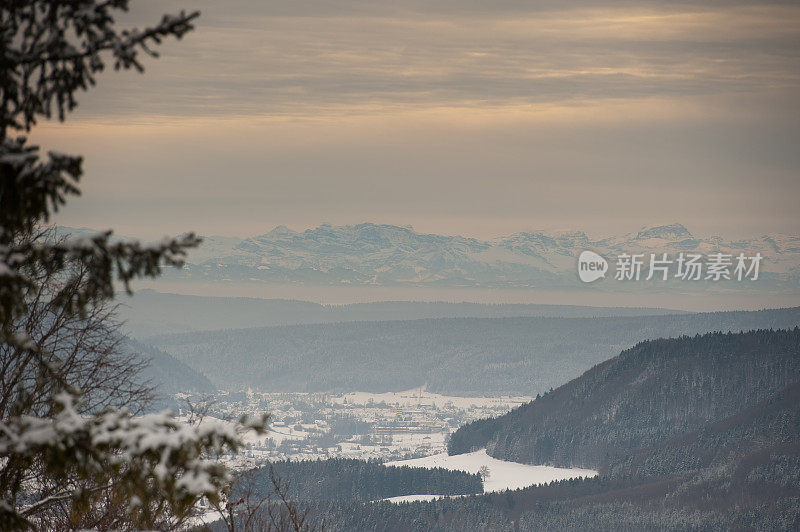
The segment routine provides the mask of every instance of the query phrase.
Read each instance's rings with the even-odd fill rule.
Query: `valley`
[[[202,409],[204,416],[203,423],[226,423],[225,419],[236,419],[243,414],[270,413],[269,431],[263,435],[246,437],[246,449],[230,458],[229,463],[238,471],[269,461],[290,460],[313,460],[333,458],[353,458],[384,461],[399,460],[446,453],[449,435],[464,424],[482,418],[499,416],[533,399],[529,397],[452,397],[428,392],[421,389],[376,394],[361,392],[338,394],[310,393],[257,393],[252,391],[199,394],[180,393],[173,396],[170,406],[186,421],[191,409]]]

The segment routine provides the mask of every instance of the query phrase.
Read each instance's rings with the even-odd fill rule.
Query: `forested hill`
[[[470,530],[516,530],[520,531],[563,530],[798,530],[800,526],[800,384],[792,384],[754,406],[697,430],[683,434],[658,445],[635,450],[613,459],[595,478],[565,481],[509,492],[402,505],[385,504],[359,505],[349,502],[309,506],[313,516],[324,516],[328,530],[388,530],[458,532]]]
[[[695,493],[707,490],[709,483],[728,476],[741,477],[744,471],[750,481],[784,484],[789,480],[800,483],[800,383],[794,383],[763,401],[734,415],[712,423],[698,430],[677,436],[661,444],[636,450],[612,459],[604,465],[602,473],[612,479],[644,479],[670,475],[691,473],[703,469],[717,472],[695,483]]]
[[[140,338],[152,335],[233,328],[244,328],[322,323],[405,320],[433,318],[566,317],[599,317],[680,314],[685,311],[652,308],[527,304],[488,304],[464,302],[385,301],[339,305],[323,305],[306,301],[270,299],[201,296],[161,293],[146,289],[138,291],[131,297],[121,294],[123,302],[119,309],[120,318],[124,321],[124,329],[131,335]]]
[[[164,406],[161,401],[176,393],[190,391],[205,393],[213,392],[215,388],[205,376],[169,354],[149,345],[127,338],[123,344],[125,349],[141,358],[146,364],[139,377],[155,388],[156,400],[156,408]]]
[[[271,463],[272,471],[276,478],[289,483],[289,497],[296,501],[319,500],[355,500],[364,502],[399,496],[421,494],[462,495],[483,493],[483,484],[480,475],[459,471],[454,471],[438,468],[387,467],[379,462],[340,458],[323,460],[279,461]],[[272,488],[269,466],[247,471],[239,485],[239,496],[266,497]]]
[[[644,340],[718,331],[737,331],[764,328],[790,328],[800,325],[800,308],[756,311],[723,312],[657,316],[586,318],[471,318],[302,325],[188,333],[155,337],[148,341],[211,378],[216,387],[238,390],[247,387],[267,391],[399,391],[427,384],[430,391],[458,395],[536,395],[573,379],[593,366]]]
[[[461,427],[451,438],[448,452],[456,454],[484,446],[493,457],[519,462],[599,468],[608,460],[636,448],[656,445],[676,436],[698,429],[709,423],[735,414],[800,381],[800,328],[780,331],[762,330],[744,333],[714,333],[701,336],[646,341],[591,369],[581,376],[536,400],[498,418],[478,421]]]

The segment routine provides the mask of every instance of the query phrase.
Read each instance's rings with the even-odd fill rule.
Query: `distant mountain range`
[[[357,225],[335,226],[327,224],[300,232],[279,225],[268,233],[248,238],[205,236],[202,246],[191,252],[183,270],[166,270],[165,277],[172,280],[197,281],[228,281],[337,286],[403,286],[448,288],[559,289],[581,287],[576,272],[577,256],[584,250],[593,250],[612,262],[620,253],[676,253],[685,252],[707,254],[719,252],[735,255],[744,252],[748,257],[760,253],[763,257],[759,282],[750,283],[724,282],[716,284],[725,290],[764,289],[800,289],[800,236],[773,234],[747,240],[730,241],[719,236],[697,237],[679,223],[643,228],[637,232],[594,240],[581,231],[551,233],[543,232],[521,232],[489,241],[466,237],[419,233],[408,227],[363,223]],[[708,289],[709,282],[673,282],[666,283],[670,291]],[[627,283],[624,289],[664,288],[664,283]],[[91,233],[90,229],[59,228],[63,233],[84,236]],[[602,289],[614,281],[602,281],[591,286]],[[620,290],[622,282],[613,283],[613,290]]]
[[[580,286],[576,271],[576,260],[581,251],[588,249],[599,253],[611,261],[620,253],[668,253],[691,252],[705,254],[719,252],[737,255],[743,251],[748,257],[760,252],[763,257],[759,288],[800,287],[800,237],[775,234],[749,240],[729,241],[717,236],[706,238],[695,237],[681,224],[648,227],[634,233],[594,240],[581,231],[556,233],[523,232],[489,241],[463,237],[417,233],[412,228],[365,223],[345,226],[324,225],[301,232],[280,226],[265,234],[245,239],[222,237],[207,237],[203,245],[191,254],[185,270],[168,273],[173,278],[200,280],[259,281],[275,283],[480,288],[543,288],[554,289]],[[727,282],[724,289],[754,288],[756,284]],[[693,283],[681,283],[680,288],[693,289]],[[669,290],[675,290],[677,281],[672,281]],[[698,283],[706,288],[709,283]]]

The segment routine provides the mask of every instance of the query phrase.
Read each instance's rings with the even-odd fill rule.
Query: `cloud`
[[[148,64],[148,76],[105,76],[100,91],[84,103],[80,117],[143,113],[181,116],[306,114],[341,106],[455,106],[529,104],[627,98],[646,98],[758,92],[768,88],[797,89],[800,72],[800,6],[709,2],[677,3],[647,3],[623,8],[620,2],[575,4],[506,2],[500,4],[471,2],[397,3],[328,2],[226,3],[200,4],[204,11],[196,32],[180,43],[167,44],[163,59]],[[155,7],[163,11],[169,9],[160,2]]]
[[[768,231],[800,232],[795,200],[800,191],[797,139],[800,132],[800,6],[792,2],[716,1],[666,2],[447,1],[175,2],[136,2],[125,23],[142,24],[183,7],[203,10],[196,32],[161,47],[162,58],[147,62],[145,75],[106,72],[66,125],[42,124],[33,134],[43,145],[86,155],[85,197],[63,213],[62,224],[115,226],[128,234],[157,234],[194,229],[206,233],[253,234],[282,223],[304,228],[321,222],[356,223],[366,220],[416,226],[426,230],[486,235],[537,227],[624,230],[660,220],[680,220],[704,232],[750,235]]]

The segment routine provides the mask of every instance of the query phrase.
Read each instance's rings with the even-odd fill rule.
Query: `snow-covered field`
[[[337,397],[332,397],[331,401],[339,404],[343,403],[365,405],[372,403],[385,403],[391,405],[414,406],[433,406],[441,408],[450,405],[463,409],[479,407],[488,408],[503,408],[510,409],[533,400],[533,397],[522,396],[518,397],[507,396],[499,397],[463,397],[442,395],[426,391],[425,386],[398,392],[377,393],[363,392],[350,392]]]
[[[475,452],[451,456],[444,453],[421,458],[390,462],[386,462],[387,466],[403,466],[433,468],[439,467],[451,470],[459,470],[471,473],[478,473],[483,466],[488,467],[488,476],[484,482],[484,492],[490,492],[503,491],[507,489],[513,490],[535,485],[547,483],[556,480],[563,480],[571,478],[597,476],[597,471],[587,469],[571,468],[559,468],[547,466],[531,465],[499,460],[488,455],[484,449]],[[389,498],[391,502],[405,502],[436,499],[442,495],[429,494],[431,495],[412,495]]]

